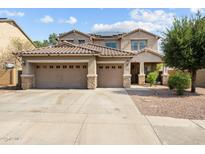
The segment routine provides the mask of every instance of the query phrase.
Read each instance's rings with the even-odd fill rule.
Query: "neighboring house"
[[[93,89],[97,87],[130,87],[131,83],[136,84],[145,84],[145,77],[147,73],[156,69],[156,64],[163,63],[162,59],[163,57],[158,50],[158,39],[161,37],[141,29],[136,29],[136,30],[126,33],[111,35],[87,34],[74,30],[59,35],[59,44],[55,46],[42,48],[16,53],[18,56],[22,57],[23,61],[22,87],[23,89],[34,88],[84,88]],[[166,85],[168,77],[167,70],[164,67],[162,74],[162,83]]]
[[[12,69],[6,69],[6,63],[15,63],[14,65],[16,65],[18,62],[14,62],[12,53],[15,49],[16,50],[20,48],[16,46],[24,46],[20,44],[22,42],[26,47],[30,49],[34,48],[34,46],[31,40],[25,33],[17,24],[15,21],[8,19],[4,18],[0,18],[0,66],[0,85],[14,85],[18,82],[17,80],[18,76],[17,78],[18,72],[17,74],[18,69],[21,69],[14,66],[14,68]]]

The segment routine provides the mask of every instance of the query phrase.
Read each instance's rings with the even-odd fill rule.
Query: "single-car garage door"
[[[36,88],[87,88],[87,64],[36,64],[35,67],[35,82]]]
[[[121,64],[98,64],[97,67],[98,83],[98,87],[123,87],[123,65]]]

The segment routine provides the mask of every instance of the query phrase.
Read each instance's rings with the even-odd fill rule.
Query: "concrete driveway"
[[[0,91],[0,144],[160,144],[160,142],[152,127],[146,118],[142,116],[124,89],[97,89],[95,90],[37,90],[15,91],[8,91],[4,92]]]

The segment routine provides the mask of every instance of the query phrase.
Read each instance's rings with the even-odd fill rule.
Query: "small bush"
[[[190,87],[191,82],[191,78],[189,74],[188,73],[180,72],[176,72],[176,73],[170,76],[168,81],[168,85],[170,89],[176,89],[178,95],[183,95],[185,90],[186,89]]]
[[[169,77],[168,84],[169,89],[171,90],[175,88],[175,75],[174,77],[173,75]]]
[[[150,87],[151,86],[156,83],[157,77],[158,77],[158,73],[156,72],[150,72],[147,76],[146,80],[147,80],[148,83],[150,83]]]

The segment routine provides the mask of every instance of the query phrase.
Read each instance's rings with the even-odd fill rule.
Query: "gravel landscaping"
[[[128,93],[131,97],[142,114],[150,116],[164,116],[177,118],[190,119],[205,119],[205,88],[197,88],[197,93],[195,94],[191,93],[188,91],[186,91],[184,96],[177,96],[175,91],[170,90],[166,87],[162,86],[146,87],[142,87],[136,86],[136,87],[128,89],[127,91]]]

